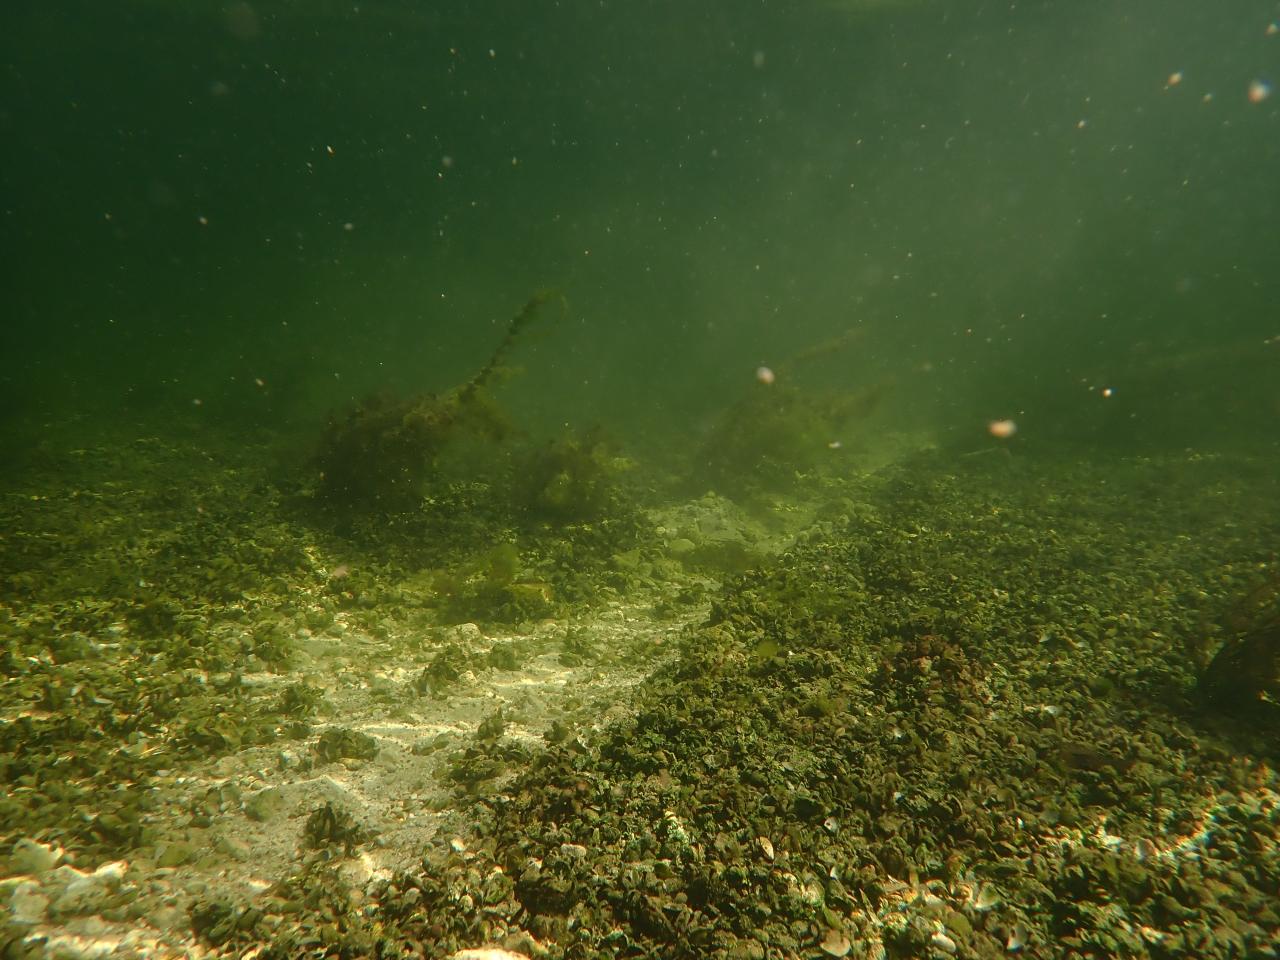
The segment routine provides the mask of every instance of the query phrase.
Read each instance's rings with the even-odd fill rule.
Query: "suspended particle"
[[[773,370],[767,366],[761,365],[756,369],[756,377],[757,381],[766,386],[771,385],[775,382],[776,376]]]
[[[1247,97],[1250,103],[1258,104],[1268,99],[1272,92],[1271,85],[1264,80],[1256,79],[1250,83],[1247,93]]]
[[[1017,431],[1017,424],[1011,419],[1000,419],[990,421],[987,428],[990,435],[999,439],[1007,439],[1012,437]]]

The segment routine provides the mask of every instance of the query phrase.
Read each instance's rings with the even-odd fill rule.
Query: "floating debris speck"
[[[994,437],[1001,439],[1007,439],[1012,437],[1017,431],[1017,424],[1012,419],[993,420],[988,422],[988,432]]]

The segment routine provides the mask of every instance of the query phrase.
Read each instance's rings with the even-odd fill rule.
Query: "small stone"
[[[639,548],[615,554],[613,559],[616,567],[625,572],[635,572],[641,563],[641,556]]]
[[[1022,924],[1018,923],[1013,926],[1009,931],[1006,938],[1006,950],[1010,952],[1017,952],[1023,949],[1027,944],[1029,937],[1027,930]]]
[[[974,894],[971,901],[974,908],[981,913],[989,910],[996,906],[1001,902],[1001,898],[996,889],[988,885],[981,885]]]
[[[186,863],[192,858],[194,851],[189,844],[179,841],[167,845],[161,852],[156,860],[156,867],[176,867]]]
[[[972,926],[970,922],[963,914],[952,910],[947,913],[943,920],[944,925],[950,933],[962,939],[966,938],[972,934]]]
[[[477,642],[483,638],[482,630],[473,622],[465,622],[453,626],[444,631],[444,636],[447,641],[454,642]]]
[[[10,859],[14,872],[24,874],[36,874],[51,870],[61,862],[64,852],[62,848],[40,843],[29,838],[22,838],[14,843]]]
[[[496,642],[491,648],[487,657],[489,665],[497,669],[510,671],[519,669],[520,663],[520,658],[514,642]]]
[[[251,854],[251,849],[248,844],[237,838],[226,836],[220,836],[215,841],[215,850],[239,862],[246,862]]]
[[[44,922],[49,905],[49,898],[40,891],[39,884],[34,881],[28,880],[19,884],[14,888],[9,901],[10,919],[17,924],[26,925],[34,925]]]
[[[123,861],[110,861],[102,864],[93,872],[92,877],[97,881],[105,884],[113,888],[120,885],[128,869],[128,864]]]
[[[64,864],[51,872],[45,882],[45,889],[53,893],[49,908],[50,913],[60,918],[71,916],[92,914],[100,910],[109,893],[109,881],[96,875],[84,873]]]
[[[146,917],[148,924],[162,931],[179,931],[188,925],[189,921],[185,912],[176,905],[162,905],[151,911]]]
[[[771,840],[767,837],[761,836],[756,839],[757,845],[764,857],[769,861],[773,861],[775,857],[775,850]]]
[[[1104,698],[1110,696],[1114,691],[1114,683],[1108,678],[1104,676],[1092,677],[1088,682],[1088,688],[1091,694],[1099,698]]]
[[[528,932],[519,930],[505,938],[502,944],[503,948],[518,955],[525,954],[531,957],[545,957],[551,952]]]
[[[939,932],[935,932],[930,939],[931,945],[940,950],[946,953],[952,954],[957,951],[957,945],[955,941],[945,933]]]
[[[248,818],[257,822],[267,822],[280,813],[285,803],[283,794],[277,787],[270,787],[262,790],[252,796],[246,803],[244,809],[245,814]]]
[[[820,949],[829,956],[840,958],[847,956],[852,948],[852,944],[844,934],[834,929],[828,929],[824,938],[819,945]]]

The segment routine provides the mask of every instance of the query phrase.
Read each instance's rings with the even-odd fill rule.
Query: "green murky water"
[[[558,957],[1274,956],[1280,945],[1276,748],[1280,655],[1277,474],[1280,409],[1280,8],[1270,4],[832,0],[653,2],[19,2],[0,13],[4,311],[0,383],[0,823],[4,947],[13,955],[92,955],[441,956],[479,947]]]

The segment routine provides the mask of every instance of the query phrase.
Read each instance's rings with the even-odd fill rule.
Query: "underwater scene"
[[[4,298],[0,414],[0,958],[849,960],[1280,957],[1280,25],[1277,0],[543,0],[10,0],[0,13]]]

